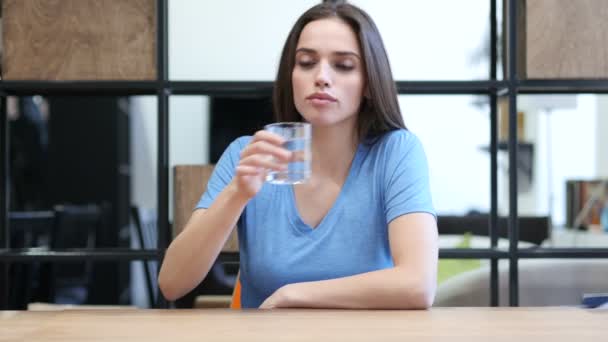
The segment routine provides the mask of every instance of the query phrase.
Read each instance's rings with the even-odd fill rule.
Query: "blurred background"
[[[109,96],[28,96],[7,98],[10,148],[10,210],[15,213],[11,222],[11,247],[154,248],[156,243],[158,118],[156,96],[113,97]],[[518,96],[518,205],[521,247],[608,247],[608,192],[608,98],[605,94],[534,94]],[[487,237],[491,195],[490,174],[490,114],[488,95],[438,95],[399,95],[399,102],[407,127],[422,140],[429,162],[432,194],[439,220],[442,247],[491,247]],[[170,81],[273,81],[284,39],[298,16],[319,1],[306,0],[214,1],[182,0],[169,2],[168,68]],[[396,81],[463,81],[490,79],[490,0],[451,1],[447,0],[352,0],[373,17],[383,37]],[[150,307],[156,296],[156,262],[128,262],[83,262],[58,267],[45,264],[18,265],[11,268],[11,305],[22,308],[34,301],[73,304],[114,304]],[[273,120],[269,94],[241,94],[214,96],[173,95],[169,99],[169,220],[173,222],[173,166],[215,163],[227,145],[238,136],[251,134]],[[441,260],[439,305],[490,305],[487,293],[487,260]],[[505,232],[509,201],[508,190],[507,108],[505,99],[499,99],[498,205],[500,231]],[[197,290],[177,304],[180,308],[193,306],[197,295],[230,295],[236,267],[217,267]],[[40,225],[49,224],[48,217],[62,217],[50,237],[43,228],[19,228],[19,212],[38,212]],[[560,260],[547,260],[543,265],[522,265],[522,284],[534,283],[544,269],[558,274],[552,263]],[[479,293],[465,295],[458,292],[470,286],[471,277],[478,277]],[[588,262],[571,267],[591,277],[597,271]],[[502,37],[502,1],[497,1],[498,37]],[[559,293],[537,305],[561,305]],[[501,48],[496,66],[499,80],[503,76]],[[535,292],[522,292],[522,301],[538,298]],[[462,273],[484,271],[468,278]],[[503,233],[499,246],[508,246]],[[606,281],[588,286],[607,287]],[[537,291],[545,285],[529,285]]]

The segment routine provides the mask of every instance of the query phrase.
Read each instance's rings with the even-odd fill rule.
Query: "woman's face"
[[[302,31],[296,48],[295,65],[292,74],[293,95],[296,108],[306,121],[318,126],[328,126],[348,122],[355,125],[365,86],[364,66],[357,37],[349,25],[337,18],[329,18],[313,21],[307,24]]]

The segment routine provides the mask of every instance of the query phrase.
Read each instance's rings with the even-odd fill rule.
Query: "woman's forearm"
[[[186,294],[199,284],[209,271],[239,218],[248,200],[238,193],[231,182],[218,196],[212,205],[207,210],[195,210],[182,232],[176,237],[167,250],[158,278],[159,286],[164,296],[169,300],[174,300]]]
[[[407,270],[397,267],[341,278],[319,281],[290,284],[279,290],[279,296],[284,307],[317,308],[370,309],[425,309],[431,306],[434,299],[436,286],[433,279],[423,279],[411,275]]]

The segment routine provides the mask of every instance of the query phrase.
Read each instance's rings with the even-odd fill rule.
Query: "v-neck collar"
[[[292,226],[300,233],[311,235],[315,234],[319,231],[324,231],[323,227],[329,219],[330,217],[334,215],[336,210],[338,210],[344,197],[348,195],[346,193],[349,188],[353,178],[354,168],[359,164],[359,160],[361,153],[362,143],[359,143],[352,161],[345,181],[344,182],[336,199],[328,211],[316,227],[312,227],[303,221],[297,207],[295,193],[292,185],[288,186],[289,213],[290,221],[292,222]]]

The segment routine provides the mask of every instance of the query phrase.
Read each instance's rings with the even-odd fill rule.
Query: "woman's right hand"
[[[239,193],[249,199],[257,194],[265,181],[266,176],[269,170],[278,171],[283,171],[287,170],[287,164],[292,157],[292,153],[283,147],[285,139],[278,135],[264,130],[256,132],[249,144],[241,151],[239,164],[236,168],[235,176],[233,182]]]

